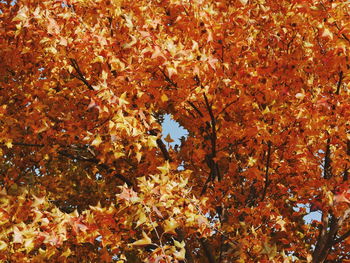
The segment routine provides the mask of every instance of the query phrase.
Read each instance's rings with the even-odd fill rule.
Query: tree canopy
[[[15,2],[1,0],[0,8],[0,262],[260,262],[350,262],[350,194],[349,181],[350,157],[350,6],[348,0],[138,0],[19,0]],[[189,132],[180,145],[170,146],[171,136],[162,139],[162,118],[168,114]],[[312,212],[321,216],[308,221],[303,218]]]

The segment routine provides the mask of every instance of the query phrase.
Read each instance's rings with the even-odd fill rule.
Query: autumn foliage
[[[19,0],[14,2],[2,0],[0,7],[0,262],[314,262],[350,262],[350,190],[349,186],[350,152],[350,5],[348,0],[148,0],[43,0]],[[168,113],[189,132],[178,146],[169,145],[173,138],[162,139],[162,119]]]

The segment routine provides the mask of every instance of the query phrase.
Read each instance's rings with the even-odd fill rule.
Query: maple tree
[[[123,0],[9,1],[0,2],[0,229],[0,260],[6,262],[77,262],[232,262],[350,262],[350,194],[349,181],[350,155],[350,6],[347,0],[280,0],[181,0],[137,1]],[[170,147],[171,137],[162,138],[162,117],[168,113],[189,132],[179,147]],[[309,222],[303,218],[312,211],[322,216]]]

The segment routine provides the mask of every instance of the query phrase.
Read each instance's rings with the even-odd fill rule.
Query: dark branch
[[[265,179],[265,185],[263,190],[263,194],[261,200],[262,202],[265,199],[267,191],[267,188],[269,184],[269,170],[271,155],[271,143],[269,140],[267,144],[268,146],[267,158],[266,162]]]
[[[219,115],[224,112],[227,108],[239,100],[237,99],[225,105],[225,107],[217,114]]]
[[[165,144],[163,142],[159,137],[157,140],[156,138],[156,142],[158,147],[161,151],[165,160],[172,162],[172,160],[168,151]],[[150,135],[154,136],[158,136],[158,133],[154,130],[149,131]]]
[[[97,165],[98,167],[103,169],[107,171],[109,173],[114,173],[115,177],[121,180],[129,186],[133,186],[132,182],[127,178],[120,174],[119,174],[115,173],[115,172],[115,170],[104,164],[100,164],[98,159],[96,158],[89,158],[81,156],[77,156],[70,153],[66,150],[60,150],[56,152],[61,155],[70,159],[75,160],[93,163]],[[18,146],[33,147],[45,147],[45,145],[41,144],[32,144],[20,142],[15,142],[11,144]],[[73,147],[64,147],[70,149]]]
[[[328,138],[327,141],[326,147],[325,158],[324,163],[323,176],[325,179],[329,179],[331,176],[331,162],[330,153],[331,155],[330,148],[330,138]]]
[[[202,246],[209,263],[215,263],[216,261],[214,255],[212,254],[213,250],[210,245],[207,239],[203,238],[202,239],[201,237],[200,242]]]
[[[58,151],[59,154],[66,157],[70,159],[76,160],[89,162],[93,163],[97,165],[97,167],[101,168],[105,170],[109,173],[114,173],[114,176],[119,179],[125,183],[130,187],[134,186],[133,185],[131,181],[127,178],[120,174],[114,172],[116,171],[108,166],[109,165],[104,164],[100,164],[98,159],[94,158],[86,158],[78,156],[73,155],[68,153],[64,151]]]
[[[164,69],[163,71],[160,67],[159,69],[167,82],[170,84],[175,88],[177,88],[177,84],[172,81],[169,77],[164,71]]]
[[[188,101],[186,102],[198,113],[200,117],[203,117],[204,115],[202,113],[192,102]]]
[[[344,215],[338,219],[331,213],[330,222],[329,221],[329,215],[323,212],[322,219],[322,226],[320,232],[313,254],[313,263],[323,262],[326,260],[329,253],[334,245],[342,241],[350,235],[350,230],[337,239],[335,239],[339,229],[343,224],[348,217],[350,213],[350,209],[347,209],[344,213]]]
[[[347,232],[335,240],[334,240],[333,244],[336,244],[341,242],[347,238],[350,237],[350,230],[347,231]]]
[[[216,142],[217,138],[216,133],[216,120],[214,115],[212,109],[211,105],[210,105],[206,95],[204,94],[205,103],[211,119],[211,126],[212,132],[211,136],[212,148],[212,154],[214,158],[216,155]]]
[[[160,148],[163,155],[164,159],[171,162],[172,160],[168,151],[165,144],[164,144],[162,140],[158,138],[156,141],[157,144],[159,148]]]
[[[203,94],[205,102],[206,107],[211,119],[210,125],[208,122],[208,128],[211,128],[210,138],[211,140],[211,154],[207,154],[205,157],[205,162],[206,160],[207,165],[210,169],[210,173],[202,189],[201,194],[202,195],[204,194],[207,188],[208,183],[215,180],[216,177],[220,182],[221,178],[219,166],[214,159],[216,156],[217,151],[216,150],[216,143],[217,139],[216,128],[216,119],[212,110],[212,107],[209,102],[207,96]]]
[[[339,79],[337,85],[337,89],[335,93],[337,95],[339,95],[340,91],[340,90],[344,76],[343,75],[343,71],[340,71],[339,74]]]
[[[18,142],[14,142],[11,144],[18,146],[34,147],[43,147],[46,145],[40,144],[33,144]]]
[[[211,171],[205,182],[201,191],[201,195],[200,193],[201,197],[206,192],[208,185],[212,178],[212,173]]]
[[[79,76],[75,76],[73,73],[72,75],[83,82],[90,90],[94,90],[90,83],[87,81],[84,75],[81,71],[79,66],[76,60],[71,58],[70,60],[72,64],[73,68],[74,68],[78,75]]]

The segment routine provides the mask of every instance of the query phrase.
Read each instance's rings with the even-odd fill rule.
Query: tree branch
[[[202,246],[206,256],[209,262],[210,263],[215,263],[216,261],[214,255],[213,256],[212,251],[213,251],[207,239],[203,238],[202,238],[199,240]]]
[[[166,146],[160,138],[156,139],[156,142],[158,147],[161,151],[165,160],[171,162],[172,162],[172,159],[166,147]],[[155,130],[151,130],[150,132],[149,130],[150,135],[154,136],[158,136],[158,134]]]
[[[192,102],[188,101],[186,102],[198,113],[200,117],[203,117],[204,115],[202,113]]]
[[[213,159],[216,155],[216,142],[217,138],[216,133],[216,120],[214,115],[212,109],[211,105],[210,105],[206,95],[205,96],[205,92],[203,95],[204,97],[205,103],[211,119],[211,131],[212,129],[211,135],[212,149],[212,153]]]
[[[339,74],[339,79],[337,85],[337,89],[335,93],[337,95],[339,95],[340,91],[340,90],[344,76],[343,75],[343,71],[340,71]]]
[[[64,151],[58,151],[59,154],[66,157],[74,160],[75,159],[80,161],[84,161],[93,163],[97,165],[97,167],[101,168],[105,170],[109,173],[114,173],[114,176],[122,181],[128,185],[126,186],[132,187],[133,185],[133,183],[127,178],[120,174],[114,172],[116,172],[116,171],[105,164],[100,164],[98,159],[96,158],[87,158],[76,156],[75,156]]]
[[[216,119],[212,110],[212,107],[209,102],[207,96],[203,94],[207,110],[210,116],[211,121],[210,124],[208,122],[208,128],[211,128],[211,133],[209,133],[210,138],[211,142],[211,154],[207,154],[205,157],[205,160],[210,170],[210,173],[202,189],[201,194],[202,195],[204,194],[207,188],[208,183],[215,180],[216,177],[220,182],[221,178],[219,166],[216,161],[214,161],[217,152],[216,149],[217,134],[216,133]]]
[[[98,167],[103,169],[107,171],[109,173],[114,173],[114,176],[119,179],[125,183],[129,186],[133,186],[132,182],[127,178],[120,174],[115,173],[115,170],[104,164],[100,164],[98,159],[96,158],[88,158],[81,156],[77,156],[70,153],[65,150],[60,150],[56,152],[61,155],[70,159],[75,160],[93,163],[97,165]],[[32,147],[39,147],[41,148],[46,146],[42,144],[32,144],[20,142],[14,142],[11,144],[19,146]],[[67,147],[65,148],[69,148],[71,147]]]
[[[329,179],[331,176],[331,168],[330,149],[330,138],[327,139],[327,140],[325,156],[324,165],[323,176],[325,179]]]
[[[347,232],[335,240],[334,240],[333,244],[336,244],[341,242],[347,238],[350,237],[350,230],[347,231]]]
[[[226,104],[224,108],[218,113],[218,116],[226,110],[227,108],[239,100],[237,98],[236,100],[229,102],[231,103]]]
[[[168,75],[165,75],[167,74],[163,71],[165,70],[162,70],[159,66],[159,69],[167,82],[173,86],[175,88],[177,88],[177,84],[170,79]]]
[[[338,219],[333,215],[332,215],[329,223],[329,215],[323,214],[322,219],[322,227],[312,256],[313,258],[313,263],[318,263],[323,262],[326,260],[329,253],[332,247],[336,244],[342,241],[350,235],[350,230],[337,239],[335,238],[339,229],[343,224],[350,214],[350,208],[347,209],[342,217]]]
[[[315,248],[312,255],[313,261],[313,263],[317,263],[319,262],[318,260],[320,256],[320,254],[325,245],[326,240],[328,221],[329,223],[328,213],[323,212],[322,215],[322,224],[320,230],[319,236],[318,236]]]
[[[89,83],[86,79],[84,75],[81,71],[79,66],[76,60],[71,58],[70,59],[71,62],[73,67],[78,74],[78,76],[75,76],[73,73],[72,75],[80,80],[87,86],[89,90],[94,90],[94,88]]]
[[[14,142],[11,144],[18,146],[33,147],[43,147],[46,145],[40,144],[33,144],[18,142]]]
[[[265,185],[263,190],[263,194],[261,200],[262,201],[264,200],[267,192],[267,188],[269,184],[269,170],[271,155],[271,143],[269,140],[267,144],[268,146],[267,158],[266,162],[265,177]]]

